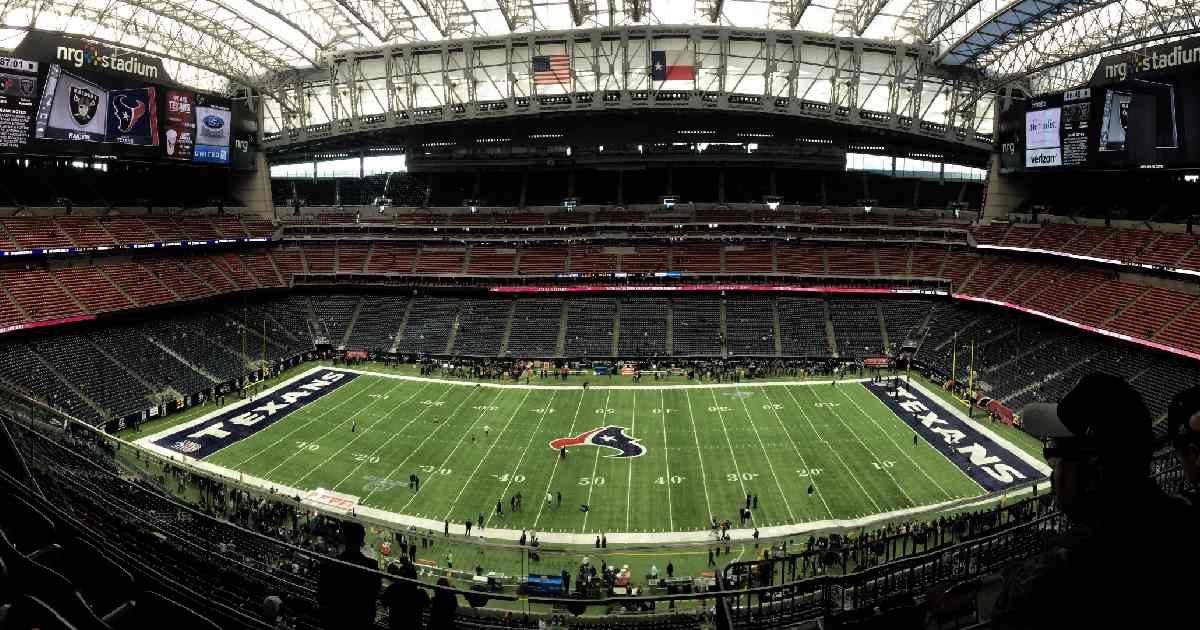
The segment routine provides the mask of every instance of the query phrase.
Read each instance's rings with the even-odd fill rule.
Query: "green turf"
[[[301,489],[324,488],[357,496],[364,504],[392,511],[458,523],[483,513],[487,527],[526,528],[559,532],[656,532],[706,529],[710,513],[734,521],[747,493],[760,497],[753,523],[759,526],[848,518],[983,494],[978,486],[923,440],[914,448],[911,430],[862,386],[855,384],[758,387],[724,388],[671,389],[648,386],[634,390],[494,389],[468,385],[412,382],[377,376],[362,376],[256,434],[208,457],[206,461]],[[642,457],[619,459],[596,447],[576,447],[560,462],[547,442],[609,424],[623,426],[647,448]],[[546,491],[563,492],[562,508],[543,506]],[[519,492],[524,496],[524,510],[512,515],[507,497]],[[421,490],[414,494],[406,485],[410,472],[422,477]],[[504,515],[494,514],[497,499],[502,500]],[[592,507],[586,515],[577,508],[584,502]]]

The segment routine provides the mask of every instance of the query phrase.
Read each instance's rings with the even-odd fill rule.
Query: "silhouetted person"
[[[420,628],[424,610],[429,604],[429,597],[426,592],[414,583],[400,580],[394,580],[384,590],[383,600],[389,611],[389,630],[414,629]],[[394,563],[388,567],[388,573],[413,580],[417,580],[417,572],[410,562],[399,565]]]
[[[438,590],[433,598],[429,623],[429,628],[453,628],[455,613],[458,606],[457,595],[449,591]],[[437,585],[447,587],[451,585],[446,578],[438,578]]]
[[[353,522],[343,522],[341,527],[345,549],[335,558],[341,562],[327,560],[323,563],[319,579],[317,596],[322,622],[326,629],[343,628],[358,630],[371,627],[374,622],[376,611],[376,599],[379,593],[381,580],[378,575],[358,568],[376,570],[376,562],[365,556],[361,551],[365,538],[365,530],[361,524]]]

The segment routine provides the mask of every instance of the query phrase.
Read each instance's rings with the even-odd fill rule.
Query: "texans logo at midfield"
[[[574,437],[566,437],[553,440],[549,443],[550,448],[557,450],[567,446],[592,445],[614,449],[619,452],[607,456],[620,458],[629,457],[637,457],[644,454],[645,449],[636,439],[626,435],[624,427],[611,425],[588,430]]]

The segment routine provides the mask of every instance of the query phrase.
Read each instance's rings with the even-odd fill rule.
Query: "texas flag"
[[[692,65],[667,65],[667,52],[663,50],[651,50],[651,78],[655,81],[695,80],[695,67]]]

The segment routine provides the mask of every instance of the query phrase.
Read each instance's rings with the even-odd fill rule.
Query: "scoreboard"
[[[190,90],[171,81],[160,59],[75,38],[31,31],[9,57],[0,57],[0,154],[37,155],[101,155],[135,159],[223,165],[252,165],[255,140],[252,119],[238,111],[229,98]]]

